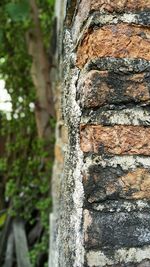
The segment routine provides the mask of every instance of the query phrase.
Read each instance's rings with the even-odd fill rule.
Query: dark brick
[[[148,105],[150,101],[150,73],[143,73],[131,75],[117,74],[113,72],[103,71],[95,71],[93,70],[88,73],[80,83],[78,90],[80,98],[81,105],[85,108],[93,108],[102,106],[108,104],[121,104],[121,103],[125,104],[135,102],[135,103],[142,102],[146,102]]]
[[[85,192],[85,196],[89,203],[101,202],[102,201],[107,200],[128,199],[126,200],[143,199],[150,199],[150,170],[142,168],[138,168],[132,171],[125,172],[119,167],[115,168],[109,167],[104,168],[100,166],[91,166],[89,169],[89,173],[85,174],[83,181]]]
[[[84,210],[84,221],[85,239],[85,243],[86,249],[101,249],[114,248],[116,249],[121,247],[124,248],[137,247],[139,246],[150,245],[150,213],[142,213],[138,212],[126,213],[122,212],[118,213],[103,213]]]

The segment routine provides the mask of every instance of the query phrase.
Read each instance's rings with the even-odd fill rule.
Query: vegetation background
[[[53,160],[54,133],[55,123],[55,114],[53,100],[53,95],[50,77],[50,72],[52,65],[52,56],[51,43],[53,42],[54,14],[54,0],[11,0],[13,1],[3,0],[0,4],[0,79],[5,81],[5,86],[7,91],[10,96],[12,108],[9,118],[6,113],[0,111],[0,266],[7,266],[7,256],[9,237],[14,220],[21,220],[28,245],[27,249],[29,253],[28,266],[39,267],[44,267],[48,266],[49,220],[49,215],[51,207],[50,184]],[[9,266],[16,266],[21,267],[17,256],[17,252],[13,248],[11,252],[11,262],[9,259]],[[13,242],[17,242],[14,236]]]

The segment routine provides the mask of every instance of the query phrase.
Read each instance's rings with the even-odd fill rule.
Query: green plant
[[[1,134],[6,137],[5,151],[3,156],[0,160],[0,174],[4,177],[5,185],[5,194],[6,206],[9,206],[9,214],[12,216],[19,216],[25,220],[28,232],[34,226],[37,220],[40,220],[42,227],[42,232],[41,236],[30,249],[30,254],[33,266],[36,266],[37,257],[42,253],[48,253],[49,225],[49,213],[51,208],[50,185],[50,179],[52,171],[54,134],[51,135],[48,140],[41,140],[37,134],[37,127],[35,117],[35,107],[37,100],[35,89],[30,72],[33,58],[29,55],[26,43],[26,32],[29,31],[33,23],[30,14],[29,0],[11,1],[4,0],[0,4],[0,25],[4,25],[0,29],[0,75],[1,79],[5,80],[6,88],[11,97],[12,109],[9,121],[5,115],[1,120]],[[50,37],[52,28],[54,1],[48,0],[38,0],[37,3],[43,37],[43,42],[48,54]],[[48,122],[53,130],[56,122],[52,117]]]

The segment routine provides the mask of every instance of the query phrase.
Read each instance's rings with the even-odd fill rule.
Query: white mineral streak
[[[83,205],[84,193],[82,181],[82,176],[81,171],[83,163],[83,154],[80,150],[78,142],[76,147],[77,151],[77,160],[76,167],[73,174],[74,178],[74,191],[73,195],[74,207],[73,213],[71,219],[72,225],[74,225],[75,229],[74,228],[75,232],[75,258],[74,267],[82,267],[84,262],[84,254],[83,239],[83,235],[81,231],[81,227],[83,212]],[[77,137],[78,139],[80,138],[78,137]]]
[[[107,14],[109,15],[103,14],[105,15],[99,15],[97,19],[97,22],[100,21],[100,23],[104,25],[110,23],[116,24],[120,21],[128,23],[132,23],[137,21],[137,15],[135,14],[131,14],[127,13],[122,15],[121,15],[117,17],[112,14]],[[93,18],[94,20],[94,16],[93,14]]]
[[[101,251],[91,251],[87,253],[87,258],[88,266],[91,267],[95,266],[96,267],[102,267],[107,265],[105,264],[111,265],[116,264],[122,262],[128,263],[131,262],[135,262],[139,263],[143,260],[146,259],[150,259],[150,246],[146,246],[148,247],[138,248],[131,248],[127,249],[125,248],[116,250],[114,254],[114,255],[113,259],[109,258]]]
[[[124,170],[129,170],[129,169],[133,170],[139,166],[141,166],[141,165],[146,168],[150,168],[150,157],[134,156],[130,155],[128,156],[124,155],[126,156],[117,156],[111,157],[106,159],[101,156],[95,156],[93,159],[89,157],[90,158],[86,158],[86,162],[84,164],[83,169],[86,171],[88,171],[89,166],[94,164],[95,165],[100,165],[103,167],[109,166],[113,167],[117,167],[118,165]]]
[[[107,14],[102,14],[98,16],[94,16],[96,15],[94,13],[90,18],[89,17],[90,21],[92,16],[94,21],[103,25],[111,23],[112,24],[116,24],[120,22],[121,20],[121,22],[130,23],[137,23],[138,17],[138,15],[133,13],[132,14],[130,13],[126,13],[122,15],[118,15],[118,17],[114,16],[116,15],[111,14],[105,15]]]
[[[74,208],[72,212],[71,220],[71,224],[73,228],[75,239],[75,254],[74,267],[82,267],[84,263],[84,255],[83,238],[83,234],[81,230],[82,223],[83,209],[84,191],[82,181],[82,176],[81,172],[83,164],[83,152],[81,151],[79,141],[80,141],[79,134],[79,126],[81,115],[81,111],[79,106],[76,101],[76,83],[78,79],[79,71],[77,68],[72,69],[74,70],[69,70],[70,76],[69,85],[69,89],[66,103],[65,104],[65,109],[66,117],[69,117],[69,121],[66,121],[66,123],[70,124],[70,122],[74,125],[76,142],[75,143],[76,145],[73,158],[72,160],[74,165],[75,162],[75,168],[73,171],[74,189],[73,198],[74,204]],[[68,39],[68,47],[69,51],[66,50],[66,52],[70,58],[69,60],[72,60],[72,63],[75,59],[75,55],[73,52],[73,47],[71,38],[70,33],[69,31],[66,31],[65,35],[66,43]]]
[[[92,218],[89,211],[87,210],[88,209],[84,210],[84,221],[83,225],[84,233],[84,239],[86,243],[88,240],[88,234],[87,233],[88,227],[90,227],[92,223]]]
[[[150,125],[150,114],[148,110],[143,110],[142,108],[138,107],[137,108],[118,110],[111,110],[99,113],[101,114],[95,118],[92,124],[96,124],[101,123],[101,119],[104,115],[105,116],[107,123],[111,124],[128,125],[132,125],[136,126],[141,125],[141,121],[144,125]],[[90,115],[86,117],[82,117],[81,122],[82,123],[87,123],[91,120],[92,114],[90,114]]]
[[[115,111],[112,116],[110,114],[110,123],[112,124],[129,125],[132,123],[132,125],[140,125],[140,123],[141,121],[146,124],[150,124],[150,117],[149,112],[139,108],[134,108],[136,109],[128,109],[117,112]],[[106,111],[106,115],[107,117],[107,113]]]
[[[134,212],[132,211],[139,209],[137,210],[142,211],[144,209],[148,209],[149,207],[149,203],[141,200],[138,200],[134,203],[128,201],[124,201],[124,202],[119,204],[119,209],[117,206],[117,208],[112,206],[110,210],[110,204],[103,204],[103,203],[98,204],[96,203],[92,205],[93,209],[98,211],[102,211],[106,210],[110,212],[121,212],[123,210],[127,210],[129,212]],[[113,203],[115,204],[115,200]]]

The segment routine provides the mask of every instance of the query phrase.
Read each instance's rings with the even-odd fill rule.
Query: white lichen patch
[[[115,24],[116,24],[121,21],[121,22],[130,23],[136,23],[137,21],[137,15],[133,13],[124,13],[126,14],[121,15],[123,14],[117,16],[117,18],[115,15],[111,14],[103,14],[95,16],[95,14],[93,15],[93,19],[95,23],[99,23],[98,22],[103,25],[112,23]]]
[[[81,226],[83,214],[83,209],[84,191],[82,181],[82,173],[81,173],[83,162],[83,154],[80,148],[78,141],[79,138],[77,134],[76,139],[77,137],[76,143],[76,157],[75,162],[76,160],[76,166],[74,172],[73,170],[74,187],[73,200],[74,204],[74,208],[72,212],[71,219],[71,224],[74,229],[75,239],[75,256],[74,267],[81,267],[83,266],[84,258],[83,236],[83,234],[81,230]]]
[[[148,203],[141,200],[138,200],[137,203],[137,207],[141,210],[144,208],[149,208],[149,204]]]
[[[105,115],[105,123],[112,125],[132,125],[137,126],[142,124],[143,125],[150,125],[150,113],[149,111],[139,107],[135,107],[137,108],[118,110],[110,110],[101,112],[99,115],[93,117],[92,115],[95,113],[91,112],[88,116],[84,117],[81,118],[81,123],[85,123],[99,124],[103,123],[103,118]]]
[[[137,21],[137,14],[131,13],[126,13],[121,16],[122,21],[123,21],[127,23],[136,23]]]
[[[125,211],[129,212],[138,211],[136,210],[141,211],[150,209],[149,204],[147,201],[143,200],[136,200],[135,202],[125,201],[121,202],[117,201],[113,201],[112,203],[94,203],[92,206],[93,210],[99,211],[102,212],[120,212]]]
[[[92,222],[92,218],[89,211],[87,210],[88,209],[84,210],[84,222],[83,226],[84,232],[85,233],[84,235],[84,239],[87,243],[88,239],[87,229],[91,226]]]
[[[119,166],[124,170],[133,170],[137,168],[138,166],[142,166],[149,169],[150,167],[150,157],[134,156],[125,156],[127,155],[121,156],[116,156],[108,158],[104,158],[101,156],[96,156],[96,154],[93,158],[91,157],[86,158],[85,161],[83,168],[83,170],[88,172],[89,167],[92,165],[99,165],[103,167],[108,167],[106,166],[115,167]]]
[[[108,258],[102,251],[90,251],[88,252],[86,257],[87,257],[88,266],[91,267],[95,266],[96,267],[103,267],[107,265],[111,265],[123,262],[127,263],[132,262],[139,263],[143,260],[146,259],[150,259],[150,246],[146,246],[148,247],[138,248],[130,248],[128,249],[124,248],[116,250],[113,257]]]
[[[142,229],[141,227],[137,233],[138,233],[138,239],[141,243],[146,242],[148,243],[150,240],[150,233],[148,228],[147,230],[144,226]]]
[[[98,24],[102,25],[111,24],[119,24],[117,23],[122,22],[132,24],[132,23],[139,24],[144,24],[144,20],[142,23],[141,19],[140,14],[134,13],[130,13],[118,14],[117,16],[113,14],[99,13],[93,13],[89,18],[86,23],[88,23],[89,24],[88,20],[90,20],[92,24],[93,26],[93,24],[97,25]],[[85,23],[85,28],[86,26],[86,24]]]
[[[110,116],[109,120],[110,124],[130,125],[132,125],[130,124],[137,126],[135,125],[140,125],[142,123],[146,125],[150,125],[150,115],[148,111],[139,108],[135,108],[131,110],[131,109],[122,110],[118,112],[116,111],[111,115]],[[107,113],[106,111],[106,115],[107,117]],[[110,110],[109,113],[111,114]]]
[[[81,151],[80,150],[79,145],[78,143],[77,154],[77,158],[78,158],[77,162],[76,167],[73,173],[74,183],[74,194],[73,192],[74,209],[71,218],[71,223],[74,227],[75,235],[75,256],[74,267],[81,267],[83,266],[84,258],[83,236],[83,235],[81,231],[81,225],[83,213],[83,205],[84,193],[82,181],[82,176],[81,172],[83,163],[83,156]]]
[[[65,87],[63,99],[64,109],[64,116],[66,125],[71,128],[71,135],[69,139],[74,138],[74,147],[70,146],[71,155],[69,159],[72,163],[70,167],[72,180],[74,185],[74,189],[72,197],[73,201],[73,206],[72,213],[70,219],[70,226],[72,229],[73,238],[76,244],[73,244],[75,257],[74,258],[73,267],[82,267],[84,262],[84,253],[83,238],[83,234],[81,230],[83,213],[83,209],[84,191],[82,181],[82,174],[81,172],[83,164],[83,153],[80,148],[79,139],[80,141],[79,134],[79,127],[81,115],[81,111],[79,106],[76,101],[76,83],[78,79],[79,71],[76,67],[70,70],[70,61],[74,62],[75,58],[75,55],[73,51],[72,39],[69,31],[66,30],[65,35],[66,51],[65,49],[66,57],[66,74]]]

